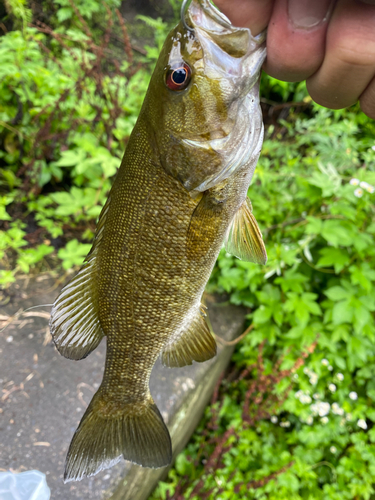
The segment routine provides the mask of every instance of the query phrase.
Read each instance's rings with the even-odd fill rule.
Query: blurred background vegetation
[[[261,97],[266,129],[264,147],[249,194],[267,246],[269,261],[265,267],[240,261],[222,251],[208,286],[208,293],[226,293],[229,302],[246,306],[251,332],[238,344],[230,367],[219,384],[199,428],[169,474],[154,493],[151,500],[174,499],[368,499],[374,499],[375,455],[375,322],[375,220],[375,124],[355,107],[334,112],[313,104],[303,84],[287,84],[262,75]],[[159,50],[169,30],[178,17],[179,0],[154,1],[88,0],[6,0],[0,7],[0,277],[3,304],[11,298],[13,283],[19,274],[45,272],[69,274],[77,268],[90,248],[98,215],[104,203],[140,109]]]

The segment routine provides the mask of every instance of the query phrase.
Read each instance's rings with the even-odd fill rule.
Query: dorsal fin
[[[236,212],[225,241],[225,247],[226,251],[244,261],[253,262],[264,265],[267,261],[267,254],[262,235],[252,211],[252,206],[250,201],[247,197],[240,209]]]
[[[62,290],[55,302],[51,311],[50,328],[53,340],[59,352],[65,357],[76,360],[84,358],[98,346],[104,334],[100,325],[98,316],[97,275],[97,255],[102,237],[110,200],[108,199],[102,210],[98,221],[94,243],[82,267],[78,273]]]
[[[168,367],[182,367],[187,365],[191,365],[193,361],[202,362],[209,360],[216,355],[217,349],[216,342],[211,333],[201,310],[198,312],[188,330],[184,332],[178,337],[170,341],[164,348],[161,355],[162,363]]]

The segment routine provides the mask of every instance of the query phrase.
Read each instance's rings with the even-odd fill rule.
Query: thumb
[[[233,25],[240,27],[246,27],[251,29],[252,35],[256,35],[266,28],[270,19],[272,11],[274,0],[215,0],[215,3],[220,10],[229,18]]]

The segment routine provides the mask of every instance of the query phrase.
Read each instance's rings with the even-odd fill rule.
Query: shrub
[[[105,4],[83,0],[76,5],[69,0],[53,3],[58,26],[55,30],[39,21],[23,30],[10,31],[0,38],[0,58],[2,62],[0,70],[0,195],[0,218],[3,222],[3,229],[0,233],[0,259],[3,269],[0,273],[0,283],[5,287],[14,280],[18,271],[27,272],[31,269],[42,269],[44,257],[61,248],[57,254],[65,269],[82,261],[84,252],[75,247],[70,259],[68,250],[74,247],[59,248],[72,238],[89,241],[93,238],[94,223],[108,194],[112,179],[118,168],[129,136],[138,116],[156,55],[153,47],[137,53],[133,50],[124,20],[117,9],[104,8]],[[158,44],[166,35],[167,25],[159,19],[151,22]],[[106,18],[106,29],[90,28],[88,20],[99,14]],[[141,22],[150,22],[146,17]]]

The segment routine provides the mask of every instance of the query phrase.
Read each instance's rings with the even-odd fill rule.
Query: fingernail
[[[328,17],[330,13],[330,8],[333,0],[288,0],[288,15],[291,22],[296,28],[309,29],[314,27],[325,21]]]

